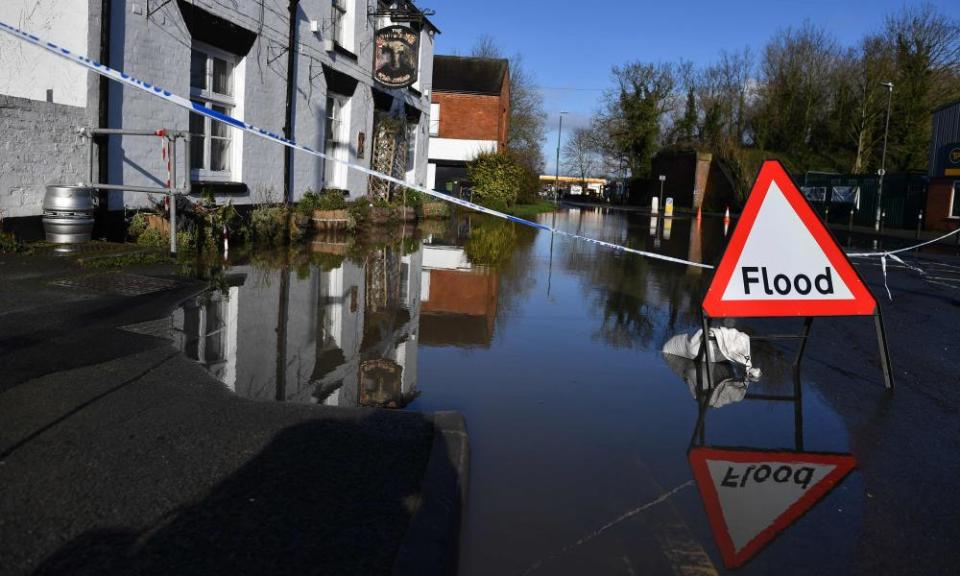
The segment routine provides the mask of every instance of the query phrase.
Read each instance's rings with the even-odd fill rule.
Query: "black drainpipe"
[[[289,22],[286,88],[286,103],[284,137],[289,140],[293,140],[293,127],[295,84],[295,72],[297,45],[296,47],[297,15],[299,0],[289,0]],[[284,203],[289,204],[293,195],[291,177],[293,159],[292,155],[293,151],[291,147],[284,147]]]
[[[111,66],[110,57],[111,0],[101,0],[100,19],[100,40],[99,61],[105,65]],[[110,80],[103,76],[98,76],[98,112],[97,125],[101,128],[108,128],[108,118],[109,104],[108,100]],[[105,237],[112,228],[107,221],[109,214],[109,196],[107,190],[101,190],[97,192],[98,202],[97,214],[95,220],[99,225],[99,233],[94,237]],[[96,141],[98,164],[96,176],[98,182],[106,183],[108,171],[108,136],[99,136]]]

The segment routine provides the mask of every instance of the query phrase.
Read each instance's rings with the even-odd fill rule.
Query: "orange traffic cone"
[[[698,209],[696,219],[698,223],[702,220],[702,207],[698,205]]]
[[[730,214],[729,207],[727,207],[725,212],[724,221],[725,225],[730,223]]]

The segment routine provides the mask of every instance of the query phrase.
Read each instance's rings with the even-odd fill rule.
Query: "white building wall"
[[[75,184],[88,179],[88,147],[76,137],[77,128],[96,124],[98,96],[96,76],[45,51],[21,42],[6,34],[0,34],[0,166],[0,215],[7,218],[40,216],[46,184]],[[99,3],[80,0],[73,2],[37,2],[33,0],[0,0],[0,20],[84,54],[95,54],[99,46]],[[46,102],[48,89],[52,90],[52,102]]]
[[[432,137],[429,144],[429,160],[461,161],[466,162],[474,159],[479,154],[483,152],[497,152],[497,141],[493,140],[456,139]]]
[[[87,74],[86,70],[40,48],[24,43],[6,34],[0,34],[0,94],[44,102],[48,101],[47,91],[52,90],[52,102],[78,107],[85,107],[87,103],[86,81]],[[29,32],[77,53],[86,54],[88,46],[88,0],[79,0],[39,2],[35,0],[3,0],[0,4],[0,21]]]

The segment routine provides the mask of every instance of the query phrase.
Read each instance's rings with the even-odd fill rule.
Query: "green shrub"
[[[406,189],[399,190],[395,196],[395,202],[399,205],[404,205],[416,208],[422,206],[424,195],[420,192],[411,188],[404,188]]]
[[[332,189],[325,189],[319,193],[309,190],[305,193],[297,205],[296,211],[310,217],[315,210],[341,210],[346,208],[347,204],[343,194],[343,190],[330,188]]]
[[[348,228],[353,229],[368,222],[370,218],[370,212],[371,204],[368,198],[362,197],[347,203],[346,207],[348,212]]]
[[[148,223],[147,218],[147,214],[143,212],[137,212],[130,220],[127,227],[127,233],[129,237],[136,240],[147,230]]]
[[[251,212],[251,230],[256,241],[268,245],[272,244],[281,245],[286,242],[288,231],[288,211],[284,205],[260,205]]]
[[[23,250],[23,244],[17,240],[12,232],[4,232],[0,231],[0,254],[5,253],[17,253]]]
[[[146,228],[142,233],[137,236],[136,243],[140,246],[151,248],[165,249],[169,249],[170,241],[169,234],[162,231],[156,228]],[[177,250],[179,251],[196,248],[196,234],[190,231],[180,230],[177,234]]]
[[[524,169],[510,154],[499,152],[486,152],[480,154],[473,160],[467,163],[467,171],[469,179],[473,185],[474,199],[477,203],[496,210],[503,210],[516,203],[520,190]]]
[[[538,173],[526,166],[521,164],[521,175],[519,183],[517,202],[524,204],[534,204],[540,201],[540,195],[541,187],[539,175]]]

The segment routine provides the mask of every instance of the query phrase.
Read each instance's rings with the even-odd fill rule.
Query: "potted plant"
[[[328,188],[318,193],[311,191],[306,192],[298,205],[298,209],[305,214],[309,214],[315,228],[320,230],[346,227],[348,219],[347,206],[344,196],[349,193],[343,189]]]

